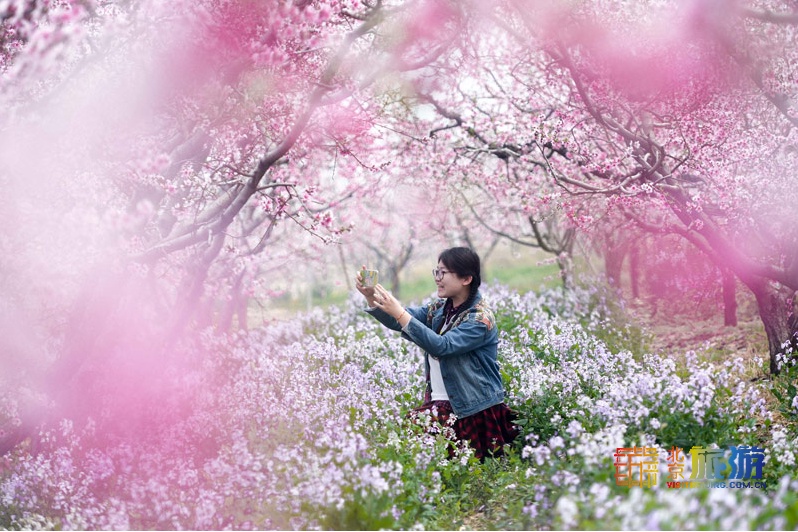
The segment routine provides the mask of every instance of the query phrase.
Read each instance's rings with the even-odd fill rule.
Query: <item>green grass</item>
[[[483,278],[485,282],[502,284],[522,293],[538,290],[542,287],[553,287],[561,284],[558,265],[554,264],[539,265],[535,263],[525,262],[516,262],[487,268]]]

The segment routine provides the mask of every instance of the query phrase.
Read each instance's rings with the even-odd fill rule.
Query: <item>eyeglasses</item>
[[[436,281],[442,281],[446,273],[453,273],[453,272],[437,268],[432,270],[432,273]]]

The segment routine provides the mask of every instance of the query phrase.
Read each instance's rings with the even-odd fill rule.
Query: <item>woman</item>
[[[481,281],[479,256],[469,248],[455,247],[443,251],[438,258],[438,266],[433,272],[437,287],[438,299],[427,306],[406,308],[379,284],[375,287],[363,286],[361,275],[357,274],[357,289],[366,297],[369,307],[366,311],[390,329],[402,332],[403,337],[415,343],[425,351],[425,372],[427,383],[424,404],[414,411],[428,411],[444,425],[453,413],[456,417],[453,426],[457,438],[469,442],[478,458],[500,455],[503,444],[510,443],[518,434],[518,428],[512,424],[516,416],[504,403],[504,391],[497,361],[498,332],[493,314],[478,291]]]

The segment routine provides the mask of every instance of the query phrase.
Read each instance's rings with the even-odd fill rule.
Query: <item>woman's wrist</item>
[[[396,319],[399,324],[404,327],[407,323],[402,323],[403,317],[407,314],[408,317],[407,322],[409,322],[412,318],[409,314],[406,309],[403,308],[401,313],[400,314]]]

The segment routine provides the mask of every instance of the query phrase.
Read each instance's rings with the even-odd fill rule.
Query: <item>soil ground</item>
[[[718,363],[740,356],[746,362],[747,378],[760,379],[768,376],[768,363],[769,355],[767,338],[753,302],[746,294],[738,294],[737,326],[724,326],[722,309],[709,309],[701,305],[694,306],[684,302],[666,304],[637,300],[627,303],[627,312],[648,338],[649,351],[682,360],[687,352],[694,351],[704,359]]]

